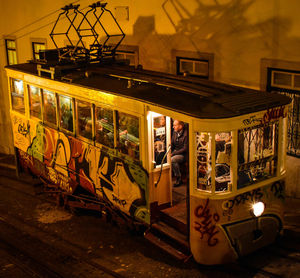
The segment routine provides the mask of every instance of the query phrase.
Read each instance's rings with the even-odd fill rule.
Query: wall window
[[[122,44],[120,45],[119,45],[116,51],[116,59],[121,60],[129,60],[129,65],[137,67],[139,63],[139,50],[138,46],[132,45],[126,45]]]
[[[59,117],[60,127],[68,131],[73,132],[73,110],[74,112],[73,104],[73,100],[71,97],[60,95],[58,95],[59,105]]]
[[[274,122],[245,129],[239,130],[238,137],[238,189],[244,187],[249,184],[252,184],[261,180],[275,176],[276,172],[278,148],[278,129],[279,121]]]
[[[57,124],[56,111],[56,94],[53,92],[47,90],[43,90],[44,111],[44,120],[47,124],[48,123],[56,125]]]
[[[229,185],[232,181],[231,172],[231,160],[232,162],[231,156],[232,136],[231,132],[224,132],[222,133],[217,133],[215,136],[215,152],[216,150],[215,156],[216,160],[215,173],[215,180],[216,192],[219,191],[225,191],[230,190]]]
[[[96,106],[95,109],[95,138],[96,142],[111,148],[115,147],[114,146],[114,127],[113,114],[113,110]]]
[[[121,60],[129,60],[129,65],[134,66],[136,66],[138,64],[137,61],[137,56],[135,52],[127,51],[116,51],[116,59]]]
[[[17,52],[16,45],[16,41],[11,39],[5,39],[6,51],[7,57],[7,61],[8,65],[13,65],[18,63],[17,58]]]
[[[177,64],[177,73],[178,75],[182,75],[186,73],[190,75],[191,76],[199,77],[203,78],[208,79],[209,75],[209,61],[207,60],[202,60],[187,58],[182,57],[178,57],[176,58]]]
[[[119,149],[122,153],[127,154],[135,159],[139,159],[139,118],[125,113],[119,112],[118,115],[118,132],[119,138],[118,136]]]
[[[197,189],[211,192],[211,171],[212,167],[211,162],[211,144],[212,140],[211,135],[210,133],[200,132],[196,134],[196,142],[197,170]]]
[[[79,136],[82,136],[88,139],[92,139],[93,134],[92,129],[93,131],[92,118],[92,105],[89,103],[77,100],[76,99],[77,123],[77,131]]]
[[[33,59],[35,60],[40,59],[39,52],[41,50],[45,50],[46,46],[45,43],[37,42],[32,42],[32,43]]]
[[[41,90],[40,88],[30,85],[28,85],[29,98],[30,110],[30,115],[31,117],[35,117],[41,119],[42,119],[41,112]]]
[[[24,98],[24,88],[23,81],[21,80],[15,79],[11,79],[11,91],[12,109],[14,110],[24,114],[25,113]]]
[[[296,157],[300,157],[300,72],[268,68],[268,79],[267,90],[271,92],[278,92],[285,95],[289,96],[292,100],[292,102],[288,112],[288,136],[287,153]]]

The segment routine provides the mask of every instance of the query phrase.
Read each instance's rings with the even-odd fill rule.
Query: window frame
[[[43,110],[43,117],[42,115],[43,120],[43,124],[45,124],[45,125],[55,129],[58,130],[58,102],[57,93],[55,91],[51,91],[45,88],[41,88],[42,92],[42,98],[43,104],[42,102]],[[56,122],[55,124],[50,122],[46,121],[45,113],[46,113],[45,105],[45,101],[44,92],[46,91],[50,92],[54,94],[56,107],[55,112],[56,118]]]
[[[300,87],[295,87],[295,76],[300,76],[300,70],[299,72],[300,64],[297,67],[298,70],[288,69],[286,65],[282,65],[282,67],[278,67],[266,66],[266,72],[267,78],[265,86],[266,86],[266,91],[271,92],[276,92],[282,94],[287,95],[292,98],[292,102],[289,108],[288,113],[288,131],[287,148],[286,150],[288,155],[300,158],[300,124],[299,120],[300,116]],[[285,85],[281,85],[274,82],[274,73],[281,73],[290,74],[292,78],[291,79],[291,86]]]
[[[192,68],[193,68],[192,72],[187,72],[188,76],[189,75],[193,77],[197,77],[205,79],[209,79],[209,60],[205,59],[188,58],[184,57],[176,57],[177,71],[177,75],[184,75],[186,72],[182,68],[182,62],[192,63]],[[207,74],[203,74],[199,73],[195,70],[197,62],[198,63],[205,63],[207,66]]]
[[[36,52],[35,49],[35,45],[43,45],[45,48],[43,49],[46,49],[46,43],[45,42],[35,41],[31,41],[33,60],[37,60],[40,59],[35,56],[40,54],[38,53],[40,52]]]
[[[115,128],[116,133],[115,136],[115,148],[123,155],[130,157],[135,160],[137,161],[141,161],[141,122],[141,116],[139,115],[134,115],[131,113],[127,111],[119,110],[115,110],[116,114],[115,119],[116,119]],[[120,145],[119,124],[119,113],[127,114],[128,115],[132,117],[136,117],[138,119],[139,129],[138,127],[139,137],[139,145],[138,158],[132,157],[131,155],[124,153],[120,150]]]
[[[27,83],[26,86],[27,84],[28,103],[29,111],[28,109],[29,118],[31,118],[42,121],[43,122],[44,115],[43,110],[44,110],[43,97],[43,89],[41,87],[31,84]],[[38,88],[40,91],[40,98],[41,114],[41,118],[36,117],[32,115],[31,110],[31,103],[30,90],[29,86],[32,86]]]
[[[94,109],[95,105],[93,103],[83,100],[75,98],[75,129],[76,137],[77,137],[81,140],[89,143],[94,142],[91,144],[94,144],[95,131],[94,130]],[[91,112],[92,130],[92,137],[90,138],[88,138],[80,134],[79,135],[78,121],[79,117],[78,116],[78,102],[81,102],[90,105]]]
[[[25,97],[26,91],[26,85],[24,81],[24,80],[12,77],[10,79],[10,103],[12,111],[19,113],[22,115],[26,115],[26,101]],[[13,92],[15,94],[17,94],[13,89],[15,80],[18,81],[22,81],[23,91],[23,97],[18,95],[13,96]],[[25,111],[21,111],[14,108],[13,101],[14,97],[18,97],[23,99],[23,110]]]
[[[116,143],[116,138],[117,134],[116,129],[116,116],[117,110],[116,110],[109,106],[101,104],[94,104],[93,113],[93,141],[95,142],[95,146],[103,146],[107,148],[114,149],[116,149],[117,144]],[[96,140],[96,119],[97,121],[96,113],[96,109],[97,107],[103,109],[108,109],[112,111],[113,117],[113,134],[114,138],[113,142],[113,146],[111,147],[104,144],[102,144]]]
[[[278,163],[280,152],[279,146],[280,144],[279,140],[280,136],[280,120],[276,120],[264,124],[256,125],[242,129],[238,129],[237,152],[237,178],[236,182],[237,190],[241,190],[248,187],[252,186],[264,181],[277,177],[279,172]],[[250,137],[251,142],[248,146],[248,152],[247,156],[248,162],[239,162],[241,148],[240,147],[240,135],[250,131],[250,134],[246,134]],[[261,178],[257,178],[257,176],[253,176],[251,172],[251,165],[258,166],[266,162],[265,168],[264,166],[263,171],[266,169],[274,164],[272,170],[268,171],[274,171],[274,173],[267,176]],[[263,148],[266,139],[270,139],[271,138],[265,138],[265,128],[272,128],[272,148],[273,153],[264,155],[264,151],[268,148]],[[261,148],[259,154],[263,157],[256,159],[255,157],[254,159],[249,156],[249,149],[255,147]],[[247,174],[250,182],[243,184],[239,185],[239,175],[246,172],[248,172]],[[261,139],[257,145],[257,141],[253,141],[255,137]],[[262,131],[260,138],[258,135],[260,131]],[[272,163],[268,167],[267,163]],[[245,144],[245,140],[244,138],[243,144]],[[244,154],[243,155],[243,159],[245,159]],[[243,146],[243,153],[244,151],[244,145]],[[246,142],[249,144],[249,141]],[[243,167],[245,168],[243,171]]]
[[[75,136],[75,131],[76,127],[75,118],[76,113],[75,112],[75,101],[74,97],[68,96],[70,95],[60,93],[56,93],[57,113],[57,125],[59,130],[71,135]],[[71,131],[63,127],[62,127],[60,119],[61,113],[60,101],[60,97],[66,97],[71,99],[72,107],[73,108],[72,113],[72,122],[73,130]]]
[[[5,47],[6,53],[7,65],[11,65],[18,64],[18,59],[17,44],[16,39],[12,38],[5,38]],[[16,63],[11,63],[9,56],[9,51],[11,51],[15,53]],[[8,42],[10,41],[14,42],[15,46],[15,48],[9,48],[8,46]]]

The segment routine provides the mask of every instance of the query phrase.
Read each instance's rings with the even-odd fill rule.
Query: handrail
[[[155,187],[157,187],[157,186],[160,181],[163,167],[164,162],[168,154],[171,149],[171,143],[168,147],[167,151],[164,156],[161,162],[161,167],[159,177],[157,181],[155,183]]]

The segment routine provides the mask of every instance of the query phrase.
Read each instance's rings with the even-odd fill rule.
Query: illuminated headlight
[[[262,202],[258,202],[254,204],[253,204],[252,208],[253,214],[257,217],[261,216],[263,214],[265,207],[264,203]]]

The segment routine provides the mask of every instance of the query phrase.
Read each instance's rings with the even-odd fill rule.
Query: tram
[[[59,200],[66,205],[98,210],[111,217],[116,217],[129,225],[147,227],[144,237],[179,259],[186,259],[191,255],[201,264],[223,264],[234,260],[273,242],[282,230],[286,163],[287,111],[290,99],[282,95],[266,93],[210,81],[153,72],[117,64],[99,64],[50,75],[33,62],[5,67],[9,83],[10,112],[15,148],[19,164],[25,169],[42,180],[57,192]],[[182,186],[173,187],[174,179],[172,174],[171,151],[172,124],[175,120],[183,122],[188,135],[188,151],[185,162],[180,165],[184,177]]]

